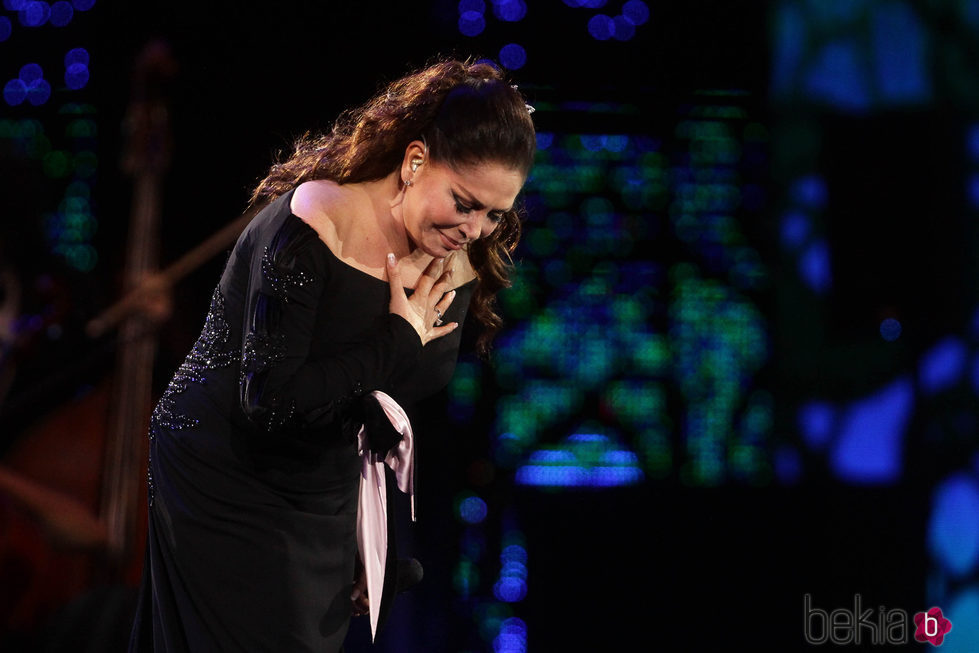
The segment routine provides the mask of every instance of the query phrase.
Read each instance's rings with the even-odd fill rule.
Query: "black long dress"
[[[356,550],[355,522],[360,468],[355,439],[359,397],[380,388],[405,406],[444,387],[454,370],[461,329],[423,346],[407,320],[388,312],[389,284],[340,261],[310,226],[290,212],[291,191],[270,203],[255,217],[238,240],[214,294],[201,336],[174,376],[151,416],[149,477],[150,501],[146,566],[130,651],[334,652],[340,650],[349,622]],[[446,319],[463,323],[473,285],[460,287]]]

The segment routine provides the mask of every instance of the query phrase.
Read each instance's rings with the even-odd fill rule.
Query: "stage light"
[[[613,36],[616,40],[623,41],[631,39],[635,34],[635,25],[625,17],[619,14],[612,19],[613,27]]]
[[[796,180],[793,184],[790,193],[792,199],[796,204],[815,209],[820,209],[824,207],[827,200],[827,191],[825,183],[821,178],[815,175],[810,175]]]
[[[494,584],[494,596],[499,600],[509,603],[517,602],[521,600],[525,597],[527,589],[526,581],[517,577],[507,576],[502,578]]]
[[[18,14],[21,24],[27,27],[38,27],[43,25],[49,19],[51,12],[51,7],[45,2],[38,0],[33,0],[26,3]]]
[[[65,54],[64,61],[65,68],[68,68],[75,64],[80,64],[86,66],[88,66],[90,62],[90,56],[88,51],[84,48],[79,47],[71,49]]]
[[[968,178],[967,182],[968,186],[967,190],[968,200],[973,208],[979,208],[979,173],[973,173]]]
[[[650,16],[650,11],[647,5],[640,0],[629,0],[622,6],[622,14],[633,26],[639,26],[647,22]]]
[[[3,93],[5,102],[12,106],[19,106],[27,97],[27,86],[20,78],[9,80],[5,86]]]
[[[961,377],[964,371],[968,352],[965,346],[958,338],[948,337],[938,342],[929,350],[922,355],[919,364],[919,380],[921,388],[928,394],[938,392],[955,384]]]
[[[806,214],[796,211],[790,211],[782,215],[781,227],[780,232],[782,245],[787,248],[795,249],[802,245],[810,234],[810,220]]]
[[[507,22],[516,22],[522,20],[525,16],[527,11],[527,7],[524,0],[492,0],[494,15],[500,20]]]
[[[900,322],[893,318],[885,318],[881,323],[879,329],[881,335],[883,339],[889,342],[892,342],[898,339],[902,331],[902,326]]]
[[[824,449],[831,439],[836,421],[836,410],[830,403],[819,401],[812,401],[800,407],[798,411],[799,426],[804,440],[811,449],[818,451]]]
[[[592,17],[588,23],[588,30],[592,37],[598,40],[608,40],[613,36],[615,27],[613,20],[608,16],[603,14],[599,14]]]
[[[50,21],[53,26],[62,27],[70,23],[73,17],[74,11],[70,3],[65,0],[60,0],[51,5]]]
[[[460,518],[465,522],[469,524],[477,524],[482,522],[486,518],[488,511],[486,503],[480,498],[476,496],[468,496],[460,501],[458,505],[458,513]]]
[[[830,290],[832,283],[830,255],[828,245],[824,239],[818,239],[810,244],[798,261],[800,275],[810,288],[816,292],[821,294]]]
[[[862,484],[883,484],[896,482],[902,474],[902,442],[914,403],[914,394],[910,377],[903,376],[871,395],[850,404],[841,414],[839,433],[831,448],[831,465],[835,474],[844,481]]]
[[[974,162],[979,162],[979,124],[974,124],[969,126],[966,136],[967,151],[970,159]]]
[[[975,479],[964,474],[958,474],[941,483],[935,491],[927,538],[932,555],[937,558],[943,568],[955,577],[961,577],[975,571],[979,557],[979,491]]]
[[[472,37],[482,33],[485,28],[485,20],[483,14],[475,11],[466,11],[460,15],[458,22],[458,29],[463,34]]]
[[[524,66],[527,60],[526,50],[520,45],[515,43],[511,43],[503,46],[499,53],[500,62],[506,69],[515,70]]]
[[[625,151],[629,144],[629,138],[625,135],[608,135],[605,140],[605,147],[608,151],[616,153],[621,153]]]
[[[29,63],[22,66],[19,72],[19,77],[27,86],[38,80],[43,78],[43,71],[40,65],[36,63]]]
[[[67,68],[64,77],[65,82],[68,87],[73,90],[78,90],[82,88],[88,83],[90,76],[89,68],[85,65],[80,63],[75,63]]]

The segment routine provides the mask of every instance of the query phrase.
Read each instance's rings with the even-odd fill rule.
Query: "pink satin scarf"
[[[383,460],[369,450],[367,430],[362,426],[358,434],[358,445],[362,468],[359,491],[357,522],[358,547],[366,574],[372,641],[376,635],[379,608],[381,603],[388,545],[386,476],[383,467],[386,463],[394,472],[399,490],[411,496],[411,520],[415,522],[413,436],[409,420],[401,406],[385,393],[375,390],[373,394],[393,426],[403,437],[400,443],[389,451]]]

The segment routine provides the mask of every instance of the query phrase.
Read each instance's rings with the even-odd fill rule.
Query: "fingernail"
[[[395,255],[392,253],[388,253],[387,256],[387,260],[390,265],[394,265],[395,263]]]
[[[359,590],[355,590],[352,594],[350,598],[352,599],[350,600],[355,600],[360,596],[360,592]]]
[[[455,294],[456,296],[456,292],[457,291],[453,290],[449,292],[449,294],[450,298],[454,298]]]

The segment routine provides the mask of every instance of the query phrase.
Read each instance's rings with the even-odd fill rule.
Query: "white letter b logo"
[[[925,633],[928,637],[932,637],[938,634],[938,623],[937,619],[931,616],[926,612],[924,617],[925,623]],[[931,626],[932,622],[935,625],[933,630]]]

